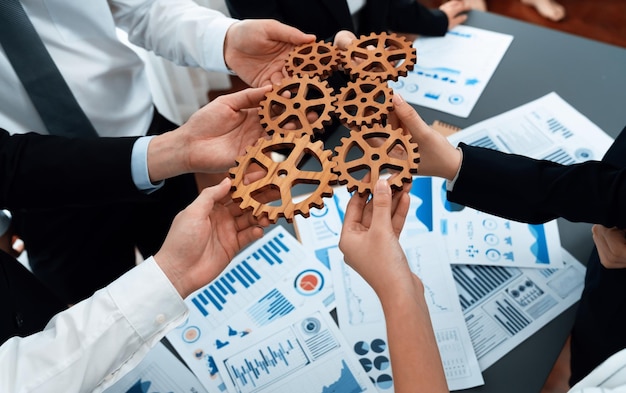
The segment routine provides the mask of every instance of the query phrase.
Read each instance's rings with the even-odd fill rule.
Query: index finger
[[[355,225],[359,225],[362,223],[363,213],[367,198],[366,196],[362,196],[355,192],[348,202],[345,213],[343,227],[352,229]]]
[[[265,98],[265,94],[271,90],[271,84],[256,88],[249,88],[233,93],[221,96],[215,99],[223,102],[234,110],[238,110],[258,107],[261,101]]]

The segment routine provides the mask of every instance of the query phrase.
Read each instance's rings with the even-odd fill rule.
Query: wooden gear
[[[388,179],[390,184],[396,190],[403,188],[403,183],[410,183],[413,175],[417,173],[419,158],[418,145],[410,141],[410,136],[403,133],[403,129],[394,129],[389,125],[384,127],[377,125],[371,128],[364,127],[359,130],[351,130],[349,137],[342,138],[340,145],[335,148],[335,154],[332,158],[338,178],[340,184],[346,184],[349,192],[356,191],[360,194],[373,192],[375,183],[384,172],[391,171],[396,174]],[[356,148],[360,154],[357,158],[352,159],[348,156]],[[365,175],[358,178],[354,175],[365,171]]]
[[[410,70],[412,70],[417,60],[415,47],[403,37],[394,34],[380,33],[361,37],[350,44],[346,50],[341,52],[342,62],[344,68],[351,74],[353,78],[362,78],[369,77],[383,81],[390,80],[397,81],[400,76],[406,76]]]
[[[312,137],[317,132],[323,132],[325,126],[331,123],[335,108],[334,104],[336,99],[333,95],[333,91],[327,82],[322,81],[318,78],[304,75],[284,78],[279,85],[275,85],[271,91],[267,93],[264,100],[260,104],[259,115],[261,119],[261,123],[269,135],[276,133],[283,134],[295,132],[299,135],[307,134]]]
[[[316,76],[321,79],[325,79],[338,69],[341,62],[338,48],[331,44],[321,41],[308,44],[304,44],[297,47],[289,54],[286,65],[287,72],[292,76],[295,75],[300,76],[307,75],[312,77]]]
[[[349,82],[347,86],[342,88],[337,96],[337,114],[341,121],[349,128],[359,128],[365,125],[372,125],[377,123],[381,123],[387,118],[388,112],[392,110],[392,97],[393,91],[387,84],[371,78],[359,79]]]
[[[305,217],[309,216],[311,207],[323,208],[323,198],[334,195],[331,185],[336,183],[337,177],[332,170],[334,164],[330,159],[332,152],[323,149],[322,141],[311,142],[310,137],[306,135],[298,136],[292,132],[286,135],[274,134],[271,139],[260,138],[256,144],[248,149],[245,155],[237,159],[237,166],[230,169],[229,174],[233,181],[233,200],[240,205],[241,209],[252,209],[255,217],[259,218],[266,214],[270,222],[275,223],[280,217],[284,218],[291,223],[296,213]],[[294,202],[291,189],[298,184],[308,184],[318,188],[302,201]],[[305,156],[309,156],[317,160],[321,167],[321,171],[307,171],[300,168]],[[257,166],[261,167],[265,173],[263,177],[244,186],[244,177],[255,170]],[[274,161],[271,157],[271,152],[290,150],[285,160],[280,162]],[[280,194],[279,198],[271,201],[264,201],[262,196],[267,196],[267,192],[276,192]],[[271,204],[278,199],[281,204],[277,206]]]

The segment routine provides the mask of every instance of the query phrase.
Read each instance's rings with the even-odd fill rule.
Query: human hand
[[[619,269],[626,268],[626,231],[615,227],[609,228],[596,224],[592,228],[593,239],[598,252],[601,264],[608,269]]]
[[[338,248],[343,252],[345,261],[367,281],[381,298],[386,288],[390,286],[401,286],[402,282],[412,288],[413,284],[412,275],[403,250],[398,240],[409,208],[409,197],[406,189],[392,196],[391,188],[385,179],[379,179],[376,184],[372,199],[368,202],[368,195],[360,195],[356,193],[352,196],[347,206]]]
[[[333,44],[336,47],[341,50],[346,50],[353,41],[357,39],[356,35],[352,32],[348,30],[342,30],[335,34],[335,38]]]
[[[315,36],[311,34],[306,34],[295,28],[281,23],[275,20],[254,20],[250,19],[237,22],[230,27],[227,32],[224,45],[224,58],[227,65],[247,84],[254,87],[264,86],[270,84],[278,84],[284,77],[283,69],[290,52],[297,46],[315,41]]]
[[[230,179],[226,178],[220,184],[203,190],[194,202],[176,216],[161,249],[154,255],[154,259],[183,298],[205,285],[217,277],[239,251],[249,243],[262,237],[264,232],[262,227],[269,225],[267,220],[259,221],[253,217],[250,211],[242,211],[231,199],[229,193],[231,185]]]
[[[225,173],[234,166],[236,157],[245,153],[245,149],[255,143],[265,132],[260,123],[258,112],[259,103],[271,88],[267,86],[261,88],[244,90],[231,94],[220,96],[193,114],[187,122],[177,129],[152,138],[148,147],[148,168],[151,181],[155,182],[185,173]]]
[[[410,133],[412,137],[412,141],[418,144],[420,159],[418,170],[418,175],[436,176],[452,180],[456,175],[460,167],[462,159],[461,151],[452,146],[448,140],[441,134],[429,127],[417,113],[414,108],[407,103],[399,94],[394,94],[393,99],[394,110],[390,114],[390,123],[396,128],[400,127],[405,131]]]
[[[443,11],[446,15],[448,19],[448,31],[459,25],[463,23],[467,20],[467,12],[471,10],[471,5],[463,0],[451,0],[443,3],[439,8],[439,10]]]

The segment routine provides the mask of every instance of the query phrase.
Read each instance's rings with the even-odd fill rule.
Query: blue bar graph
[[[204,317],[210,316],[212,312],[222,312],[230,299],[239,296],[244,292],[251,289],[262,280],[265,274],[280,274],[274,270],[283,265],[284,261],[281,254],[290,252],[290,248],[285,244],[285,233],[279,232],[278,234],[268,239],[249,252],[239,260],[235,259],[223,274],[198,292],[190,300],[193,304]]]
[[[295,309],[295,307],[284,296],[280,291],[274,288],[274,289],[260,299],[252,306],[247,311],[248,315],[260,326],[265,325],[282,316],[286,315]]]
[[[521,274],[518,269],[495,266],[469,265],[453,265],[452,270],[453,276],[459,296],[459,300],[463,311],[469,308],[483,298],[494,292],[505,284]]]
[[[547,123],[549,130],[553,133],[559,133],[566,139],[571,137],[574,135],[571,130],[570,130],[557,120],[553,118],[548,118]]]

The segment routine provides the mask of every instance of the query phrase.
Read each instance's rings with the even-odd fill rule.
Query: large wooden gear
[[[418,145],[410,141],[410,136],[403,133],[402,129],[393,129],[390,125],[384,126],[376,125],[370,128],[364,127],[360,130],[351,130],[349,137],[342,138],[340,145],[335,148],[335,155],[331,158],[335,165],[334,171],[338,174],[339,183],[347,186],[349,192],[358,192],[359,194],[372,193],[376,182],[381,176],[387,173],[393,174],[388,180],[393,189],[400,190],[404,184],[411,182],[413,175],[417,173],[419,160]]]
[[[229,170],[229,176],[233,179],[232,194],[233,199],[243,210],[252,209],[254,217],[267,216],[270,222],[275,223],[281,216],[291,223],[296,213],[308,218],[311,207],[323,208],[323,198],[333,196],[333,190],[331,185],[336,183],[337,177],[332,170],[334,165],[330,159],[332,152],[324,149],[321,141],[312,142],[308,136],[298,136],[292,132],[285,135],[275,134],[269,139],[260,138],[256,144],[248,149],[245,155],[237,158],[237,166]],[[292,193],[294,187],[302,184],[312,185],[317,188],[308,197],[295,203]],[[302,169],[302,163],[306,158],[315,159],[322,170],[316,171]],[[252,173],[259,170],[265,173],[262,177],[248,184],[244,184],[244,180]],[[272,158],[272,152],[280,152],[283,156],[286,150],[290,151],[283,161],[277,161]],[[269,192],[271,200],[266,200]],[[279,193],[278,199],[274,196]]]
[[[321,41],[308,44],[301,45],[295,48],[290,54],[286,64],[286,68],[289,75],[295,75],[300,76],[307,75],[312,77],[316,76],[321,79],[325,79],[338,69],[341,62],[338,48],[331,44]]]
[[[305,75],[285,78],[269,92],[266,95],[259,110],[262,125],[270,135],[277,133],[281,134],[294,133],[301,135],[307,134],[312,137],[317,132],[323,132],[325,126],[331,123],[335,108],[334,104],[336,99],[333,95],[333,91],[327,82],[322,81],[318,78]]]
[[[361,37],[350,44],[346,50],[341,52],[342,62],[343,68],[349,72],[355,78],[363,78],[368,77],[378,79],[382,81],[390,80],[397,81],[400,76],[406,76],[410,70],[412,70],[417,60],[415,48],[405,38],[395,34],[379,33]]]
[[[359,128],[365,125],[370,125],[382,123],[386,119],[388,114],[392,109],[392,97],[393,91],[387,84],[371,78],[366,78],[349,82],[347,86],[343,87],[337,95],[337,114],[341,121],[349,128]]]

